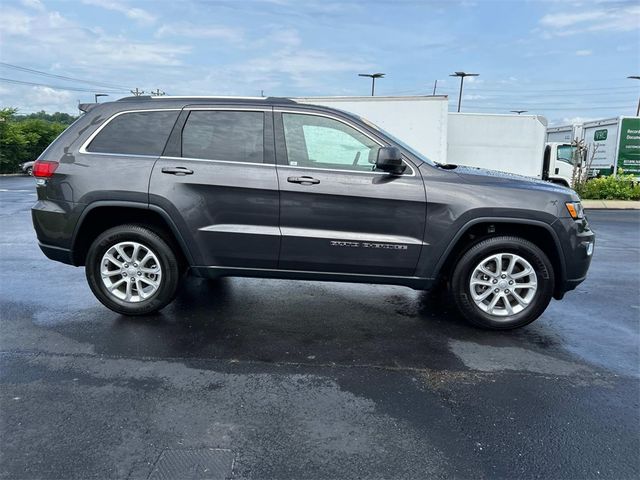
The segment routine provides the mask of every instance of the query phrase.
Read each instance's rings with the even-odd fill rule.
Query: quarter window
[[[182,156],[185,157],[240,162],[263,163],[264,155],[264,112],[242,111],[192,111],[189,116],[182,132]]]
[[[157,156],[161,155],[169,135],[180,111],[159,111],[132,112],[119,115],[115,117],[105,125],[87,147],[88,152]]]
[[[289,165],[320,168],[370,171],[374,170],[374,165],[379,145],[368,137],[357,130],[337,120],[319,116],[299,114],[291,114],[283,113],[283,121],[287,156]]]

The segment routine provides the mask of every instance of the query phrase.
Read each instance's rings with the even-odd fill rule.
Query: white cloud
[[[597,11],[573,13],[562,12],[554,14],[546,14],[540,21],[540,23],[545,26],[555,28],[562,28],[589,21],[601,20],[605,14],[604,10]]]
[[[156,31],[156,37],[167,37],[174,36],[178,37],[199,38],[219,39],[234,42],[242,41],[243,35],[241,30],[229,27],[209,25],[207,26],[202,26],[187,22],[181,22],[174,24],[164,24]]]
[[[578,50],[575,52],[576,56],[590,56],[592,55],[592,51],[587,49],[581,49],[583,50]]]
[[[261,76],[266,79],[279,75],[289,76],[297,87],[318,87],[318,81],[313,76],[345,72],[354,72],[373,67],[370,63],[355,60],[345,57],[337,57],[321,51],[284,48],[267,56],[251,59],[235,66],[236,71],[253,76]]]
[[[58,11],[40,12],[32,16],[20,11],[5,12],[5,20],[9,16],[3,34],[5,52],[10,51],[17,64],[19,58],[45,58],[48,63],[59,63],[67,67],[71,64],[78,66],[95,66],[128,70],[138,70],[150,67],[174,66],[182,64],[181,58],[191,51],[191,47],[172,43],[135,41],[125,37],[109,35],[100,29],[90,29],[64,17]],[[37,33],[38,43],[32,40]]]
[[[157,17],[151,13],[143,9],[137,7],[133,7],[119,0],[82,0],[84,4],[100,7],[109,10],[118,12],[123,14],[129,18],[142,24],[151,24],[156,21]]]
[[[3,99],[4,106],[18,107],[19,113],[29,113],[44,110],[48,112],[52,112],[59,111],[68,113],[77,114],[77,94],[70,92],[57,90],[45,87],[12,85],[2,89]]]
[[[597,119],[594,117],[574,116],[576,117],[565,117],[557,121],[556,121],[554,125],[559,125],[579,124]]]
[[[601,4],[602,8],[581,12],[574,12],[562,11],[551,14],[544,15],[539,22],[543,28],[543,36],[549,38],[555,36],[566,36],[584,33],[603,32],[620,32],[637,30],[640,20],[640,5],[634,4],[626,4],[613,3],[609,4]]]
[[[16,35],[25,35],[30,34],[32,22],[32,17],[19,10],[11,9],[5,9],[2,14],[2,30],[3,36]]]
[[[40,0],[21,0],[21,4],[26,7],[29,8],[39,11],[43,11],[45,10],[45,6],[43,4]]]

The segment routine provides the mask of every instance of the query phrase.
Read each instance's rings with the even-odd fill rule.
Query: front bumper
[[[566,292],[575,289],[578,285],[584,281],[587,275],[595,249],[595,233],[591,230],[586,218],[579,220],[574,220],[571,218],[560,218],[554,225],[562,246],[564,259],[565,271],[564,277],[556,289],[556,297],[561,297]]]

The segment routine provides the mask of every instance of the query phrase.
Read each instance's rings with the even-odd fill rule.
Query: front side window
[[[282,113],[286,147],[289,165],[318,168],[370,171],[374,170],[374,165],[379,145],[368,137],[357,130],[339,121],[324,117],[311,115]]]
[[[561,145],[563,146],[558,146],[557,151],[557,160],[560,161],[574,165],[574,159],[576,155],[576,147],[568,145]]]
[[[162,154],[169,135],[180,111],[159,111],[132,112],[121,114],[115,117],[100,130],[87,148],[88,152],[103,153],[158,156]]]
[[[263,163],[264,157],[264,112],[244,111],[191,111],[182,132],[182,157],[240,162]]]

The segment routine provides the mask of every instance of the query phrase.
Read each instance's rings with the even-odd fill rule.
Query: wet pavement
[[[640,211],[592,211],[587,213],[599,238],[589,278],[562,301],[553,301],[544,315],[530,326],[511,332],[488,332],[466,325],[444,300],[403,287],[236,278],[211,281],[189,278],[175,302],[157,316],[131,319],[110,312],[95,300],[85,282],[84,270],[49,261],[38,250],[28,211],[35,198],[32,178],[0,176],[0,479],[178,478],[297,479],[306,478],[638,478],[640,470]]]

